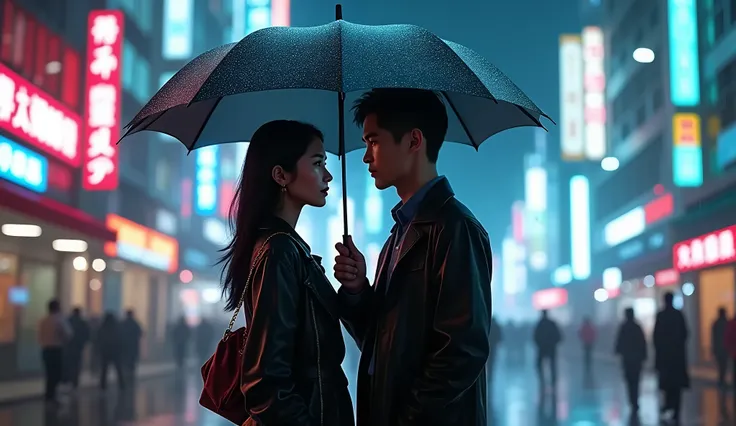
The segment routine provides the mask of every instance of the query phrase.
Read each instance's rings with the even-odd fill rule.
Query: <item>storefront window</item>
[[[28,304],[21,310],[18,340],[18,370],[22,372],[38,372],[41,368],[40,349],[38,345],[36,336],[39,322],[47,313],[48,302],[56,297],[56,286],[57,270],[53,265],[41,263],[28,262],[22,264],[20,284],[28,289]]]
[[[700,338],[700,356],[703,361],[708,361],[712,360],[711,351],[712,344],[711,339],[711,328],[713,323],[716,319],[720,308],[725,308],[729,319],[734,317],[734,301],[735,297],[734,286],[734,271],[732,267],[707,270],[700,273],[699,282],[696,292],[699,292]]]
[[[11,297],[11,292],[16,285],[17,269],[17,257],[9,254],[0,253],[0,343],[7,343],[12,342],[15,338],[15,309]]]

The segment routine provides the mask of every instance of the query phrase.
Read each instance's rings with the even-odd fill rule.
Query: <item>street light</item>
[[[634,50],[633,55],[633,59],[638,62],[647,64],[653,62],[655,58],[655,53],[650,49],[641,47]]]
[[[609,172],[614,171],[618,169],[620,164],[619,160],[615,157],[605,157],[601,162],[601,166],[604,171],[608,171]]]

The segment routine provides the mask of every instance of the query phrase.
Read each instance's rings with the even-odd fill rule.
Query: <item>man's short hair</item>
[[[414,129],[421,130],[425,138],[427,158],[433,164],[437,162],[440,149],[446,136],[448,125],[448,118],[445,106],[440,96],[432,91],[417,89],[403,89],[390,88],[386,89],[373,89],[363,94],[353,105],[354,122],[361,127],[366,117],[372,114],[376,115],[379,127],[388,130],[397,142],[407,133]]]

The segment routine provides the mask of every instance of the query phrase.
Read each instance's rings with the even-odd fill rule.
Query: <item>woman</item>
[[[250,418],[245,425],[336,426],[353,425],[354,419],[346,378],[341,367],[345,351],[337,310],[337,295],[326,277],[317,257],[311,257],[309,247],[294,230],[302,208],[306,205],[321,207],[325,205],[329,182],[333,179],[325,166],[326,157],[322,133],[312,125],[294,121],[279,120],[264,124],[252,135],[239,186],[230,211],[235,231],[232,241],[225,249],[223,279],[228,311],[237,309],[252,267],[252,277],[244,295],[243,310],[247,319],[249,333],[244,350],[241,386]]]

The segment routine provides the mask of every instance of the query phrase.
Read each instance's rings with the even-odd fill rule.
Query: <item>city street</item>
[[[0,426],[107,426],[111,425],[136,426],[223,426],[230,424],[198,406],[199,378],[193,370],[184,377],[167,376],[139,382],[134,391],[119,393],[113,390],[104,395],[94,390],[83,391],[58,412],[46,409],[40,399],[11,405],[0,406]],[[555,425],[564,426],[627,425],[629,416],[617,365],[603,362],[597,366],[595,377],[587,383],[580,370],[572,368],[580,364],[572,361],[561,363],[561,377],[556,404],[556,414],[552,409],[552,394],[547,393],[544,401],[546,408],[541,411],[536,378],[531,365],[531,357],[524,365],[507,362],[501,355],[497,369],[493,396],[494,426],[542,426]],[[683,425],[723,426],[733,424],[722,418],[717,389],[711,387],[701,386],[685,395]],[[647,426],[659,424],[654,381],[650,376],[643,385],[641,404],[641,425]]]

